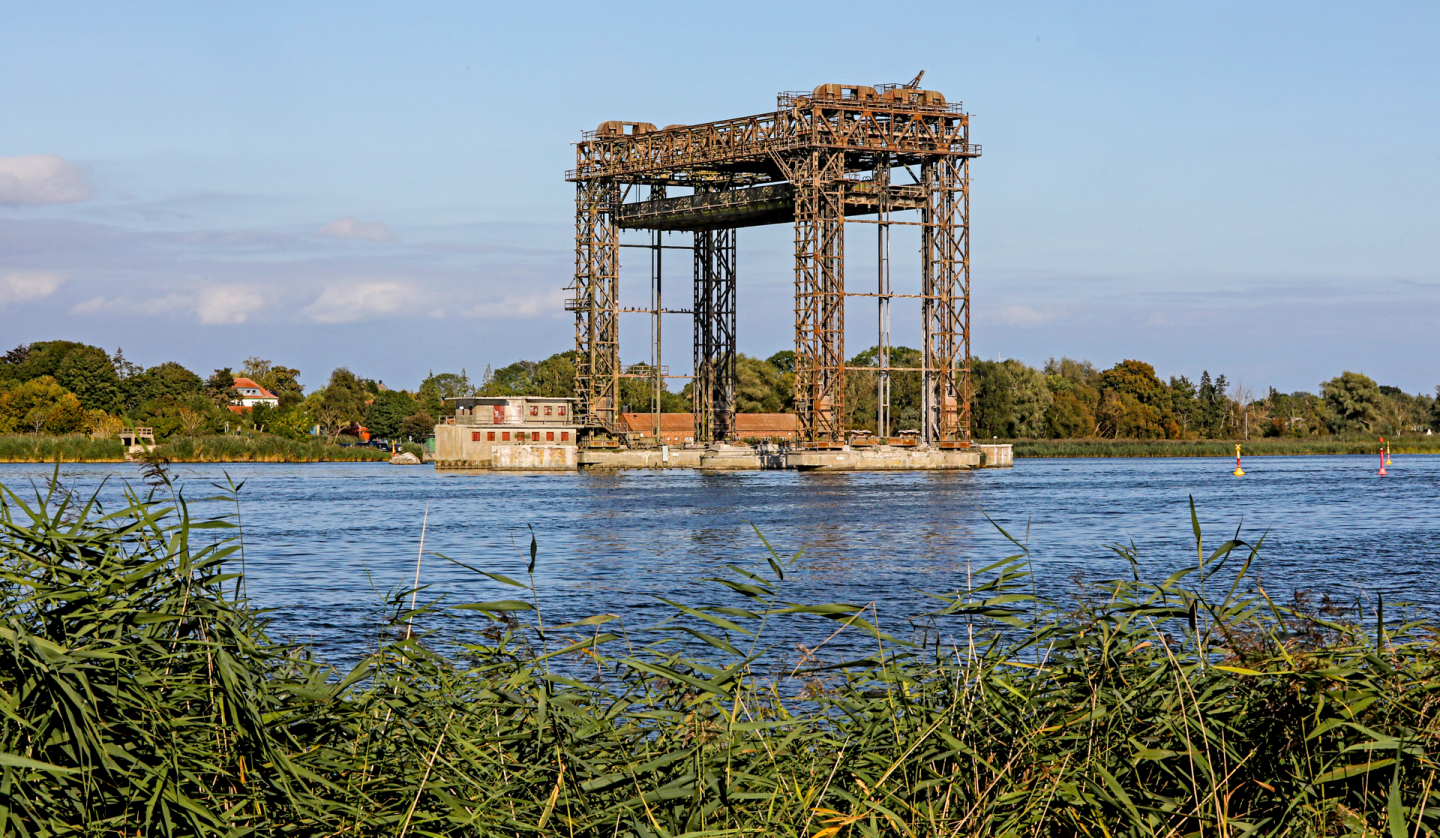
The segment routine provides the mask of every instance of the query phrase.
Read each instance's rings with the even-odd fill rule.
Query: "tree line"
[[[1440,400],[1424,394],[1410,395],[1349,370],[1321,384],[1316,392],[1282,393],[1271,387],[1259,395],[1246,385],[1203,370],[1197,382],[1181,374],[1162,381],[1150,363],[1126,359],[1103,371],[1087,360],[1051,359],[1038,369],[1017,360],[971,360],[972,426],[976,437],[1031,438],[1222,439],[1257,437],[1305,437],[1355,433],[1400,434],[1440,430]],[[786,350],[763,359],[740,354],[737,359],[736,401],[739,413],[773,413],[794,411],[794,352]],[[495,371],[487,368],[479,384],[463,384],[477,395],[571,395],[574,379],[573,352],[563,352],[540,362],[520,361]],[[872,347],[850,358],[846,386],[846,414],[850,429],[875,431],[878,373],[864,368],[878,365],[878,348]],[[891,432],[920,429],[921,373],[907,371],[890,373]],[[621,380],[621,403],[626,410],[648,412],[651,404],[651,382],[640,377]],[[689,383],[677,393],[663,392],[662,410],[683,413],[691,408]],[[890,352],[891,367],[921,367],[921,351],[908,347],[893,347]],[[629,368],[643,372],[643,364]]]
[[[47,341],[18,346],[0,357],[0,434],[111,434],[126,426],[151,426],[158,440],[230,432],[268,433],[292,439],[310,435],[316,427],[331,440],[366,429],[376,438],[419,441],[433,434],[436,418],[445,414],[444,397],[468,394],[465,374],[431,374],[413,391],[391,389],[376,380],[360,377],[344,366],[333,370],[325,385],[307,394],[299,370],[253,356],[234,368],[216,369],[206,378],[173,361],[146,368],[130,362],[118,348],[112,355],[99,347],[71,341]],[[278,405],[260,404],[245,412],[229,410],[242,396],[235,388],[236,377],[248,378],[277,396]]]
[[[376,438],[419,441],[432,434],[437,418],[447,414],[444,399],[465,396],[570,396],[576,376],[573,351],[484,371],[477,382],[465,372],[430,374],[413,390],[395,390],[343,367],[333,370],[324,385],[307,393],[299,370],[256,357],[204,377],[171,360],[148,368],[132,363],[122,353],[71,341],[48,341],[19,346],[0,357],[0,433],[110,433],[129,425],[154,427],[158,439],[239,430],[298,438],[316,429],[333,439],[365,427]],[[1321,384],[1317,392],[1281,393],[1271,388],[1259,397],[1244,385],[1203,371],[1197,383],[1182,375],[1162,381],[1149,363],[1126,359],[1103,371],[1087,360],[1051,359],[1038,369],[1013,359],[993,361],[972,358],[972,426],[975,437],[1035,438],[1204,439],[1375,433],[1389,435],[1440,430],[1440,399],[1379,384],[1363,374],[1347,371]],[[737,357],[736,409],[749,414],[794,411],[794,353],[786,350],[762,359],[741,354]],[[877,350],[874,346],[850,358],[845,403],[849,428],[875,431],[877,382]],[[920,427],[921,381],[918,371],[891,372],[892,433]],[[239,400],[234,378],[247,377],[278,396],[278,406],[259,405],[239,414],[228,409]],[[648,413],[652,403],[652,382],[647,378],[621,379],[622,409]],[[689,383],[678,392],[662,391],[663,412],[687,412],[692,402]],[[891,349],[893,367],[920,367],[920,352],[906,346]]]

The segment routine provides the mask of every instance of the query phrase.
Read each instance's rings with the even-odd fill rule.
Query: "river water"
[[[1157,580],[1195,558],[1188,503],[1193,494],[1209,547],[1219,545],[1243,525],[1241,537],[1251,541],[1268,531],[1259,571],[1269,592],[1299,588],[1350,598],[1383,592],[1387,604],[1406,600],[1428,615],[1440,614],[1440,456],[1396,456],[1387,477],[1376,476],[1377,457],[1259,457],[1247,460],[1245,478],[1232,477],[1233,461],[1207,458],[1018,460],[1015,469],[957,473],[646,472],[538,474],[437,474],[432,468],[381,464],[175,465],[174,474],[188,499],[214,495],[213,482],[245,481],[241,494],[250,598],[272,610],[275,634],[311,640],[331,659],[349,659],[372,642],[385,592],[412,582],[424,526],[423,584],[457,602],[529,596],[430,555],[434,551],[485,570],[525,579],[532,526],[539,550],[534,573],[547,623],[604,613],[623,614],[633,625],[669,614],[656,595],[691,604],[735,601],[706,577],[733,576],[727,563],[762,570],[767,552],[756,530],[785,558],[804,550],[787,574],[783,598],[792,602],[874,604],[884,629],[906,634],[906,617],[934,606],[924,594],[963,590],[969,572],[1016,552],[985,515],[1029,545],[1040,592],[1064,597],[1077,575],[1093,579],[1129,575],[1129,566],[1106,545],[1133,542],[1140,551],[1142,574]],[[61,478],[72,490],[91,491],[108,477],[103,495],[118,500],[118,478],[140,484],[138,467],[112,464],[66,464]],[[47,479],[54,466],[0,464],[0,482],[15,490]],[[226,507],[199,503],[197,514],[222,514]]]

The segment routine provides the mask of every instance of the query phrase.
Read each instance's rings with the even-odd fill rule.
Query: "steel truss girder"
[[[695,441],[699,444],[735,440],[736,380],[737,349],[736,342],[736,232],[733,228],[694,232],[694,374],[692,393]]]
[[[619,185],[607,178],[577,182],[576,201],[576,244],[573,310],[575,317],[577,411],[586,426],[618,432],[618,417],[620,374],[618,317],[618,230],[614,221],[614,213],[620,202]]]

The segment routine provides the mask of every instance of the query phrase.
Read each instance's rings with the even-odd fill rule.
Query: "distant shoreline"
[[[999,440],[1013,445],[1015,459],[1082,458],[1172,458],[1185,457],[1234,458],[1236,444],[1241,446],[1242,457],[1264,456],[1362,455],[1379,456],[1378,439],[1297,439],[1271,438],[1248,440],[1125,440],[1081,439],[1057,440]],[[1440,435],[1401,437],[1388,443],[1391,455],[1440,454]]]

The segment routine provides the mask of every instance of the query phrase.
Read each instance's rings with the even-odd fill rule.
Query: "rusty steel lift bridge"
[[[659,350],[663,314],[691,315],[694,329],[693,407],[696,443],[721,442],[735,439],[736,375],[736,229],[784,222],[794,224],[795,404],[802,447],[833,448],[846,444],[846,372],[871,369],[877,378],[877,432],[883,442],[891,433],[889,388],[891,373],[919,371],[922,382],[920,443],[945,448],[965,446],[970,436],[969,163],[982,149],[968,142],[968,117],[959,103],[918,87],[920,76],[907,85],[820,85],[810,92],[781,92],[775,112],[695,125],[672,125],[658,131],[651,123],[609,121],[577,143],[577,167],[566,175],[576,186],[575,275],[566,309],[575,313],[577,414],[596,440],[621,436],[621,379],[651,380],[651,410],[658,428],[660,394],[668,375]],[[846,297],[867,297],[878,301],[878,358],[874,367],[846,367],[844,346]],[[898,367],[890,365],[890,301],[898,298],[919,299],[922,316],[922,366]],[[846,290],[844,233],[847,221],[877,225],[878,273],[866,291]],[[891,225],[918,225],[921,237],[918,294],[891,291],[889,243]],[[649,308],[621,308],[619,301],[620,247],[648,249],[651,279]],[[691,309],[665,309],[661,271],[665,250],[691,250],[694,294]],[[619,314],[627,312],[651,315],[652,362],[622,369],[619,354]],[[620,244],[620,230],[650,231],[650,244]],[[693,233],[692,248],[663,244],[663,232]]]

